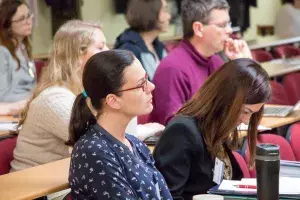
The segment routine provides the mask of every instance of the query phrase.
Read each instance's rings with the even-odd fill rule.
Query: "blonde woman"
[[[41,78],[41,82],[34,92],[33,97],[23,112],[21,118],[19,125],[20,129],[16,147],[14,151],[14,159],[11,163],[12,171],[16,171],[43,164],[65,158],[70,156],[68,148],[65,144],[68,138],[68,125],[72,106],[76,96],[82,91],[82,86],[81,82],[83,67],[87,59],[92,55],[103,50],[107,50],[106,41],[100,26],[90,23],[75,20],[66,23],[59,29],[54,38],[50,60],[45,72]]]

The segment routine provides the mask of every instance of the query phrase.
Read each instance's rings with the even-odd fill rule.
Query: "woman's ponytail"
[[[86,101],[86,96],[82,93],[80,93],[76,98],[73,105],[70,121],[69,126],[69,139],[66,143],[67,145],[74,146],[81,136],[85,134],[86,131],[89,126],[95,124],[97,120],[93,113],[91,111]]]

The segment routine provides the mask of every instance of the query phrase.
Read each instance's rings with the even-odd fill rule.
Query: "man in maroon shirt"
[[[150,116],[149,121],[158,122],[165,125],[173,117],[175,112],[188,100],[193,96],[195,92],[199,89],[210,74],[220,67],[223,63],[220,57],[215,54],[223,50],[225,54],[229,59],[245,57],[251,58],[251,53],[246,43],[241,40],[232,40],[229,36],[232,32],[229,14],[229,6],[226,0],[183,0],[181,9],[183,26],[184,39],[178,45],[166,58],[162,60],[154,76],[153,81],[156,87],[154,91],[154,109]]]

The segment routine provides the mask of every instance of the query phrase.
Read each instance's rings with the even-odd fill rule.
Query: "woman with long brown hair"
[[[220,175],[226,179],[231,179],[236,180],[242,178],[242,172],[232,154],[232,150],[236,149],[238,142],[238,133],[237,126],[242,123],[249,124],[248,137],[251,159],[250,165],[254,166],[254,159],[256,143],[257,129],[262,115],[265,102],[270,98],[271,92],[269,82],[269,78],[265,70],[257,63],[250,59],[237,59],[224,64],[219,70],[212,74],[202,87],[198,91],[177,113],[176,117],[170,122],[163,133],[154,150],[154,158],[156,162],[156,166],[163,175],[174,199],[192,199],[193,195],[205,193],[217,183],[213,183],[215,160],[219,159],[224,165],[224,172]]]
[[[25,106],[31,94],[36,82],[35,69],[31,54],[31,47],[29,39],[32,29],[32,23],[33,15],[24,0],[3,0],[0,5],[0,115],[9,115],[18,114]]]

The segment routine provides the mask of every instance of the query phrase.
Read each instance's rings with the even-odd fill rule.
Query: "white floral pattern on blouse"
[[[72,152],[69,176],[69,183],[71,190],[73,200],[93,199],[106,200],[104,199],[144,200],[148,199],[153,200],[171,200],[172,197],[162,175],[154,166],[154,160],[148,147],[142,142],[132,135],[126,134],[126,137],[130,142],[133,148],[133,152],[130,151],[128,147],[115,138],[96,123],[87,131],[85,135],[81,137],[75,145]]]

